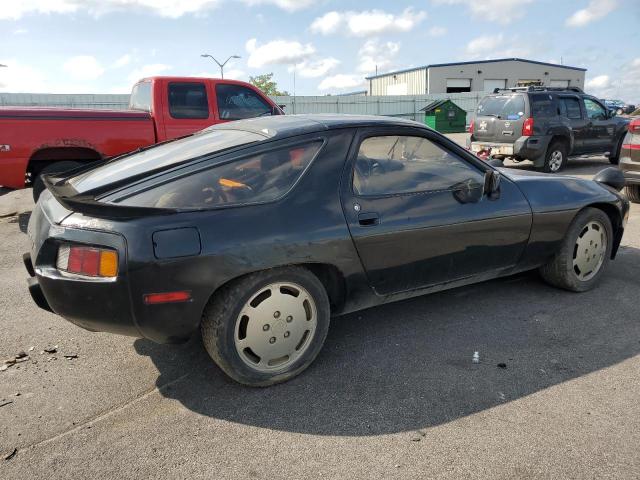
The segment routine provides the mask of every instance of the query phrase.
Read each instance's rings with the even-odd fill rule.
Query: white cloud
[[[472,39],[467,45],[465,50],[469,54],[473,56],[488,54],[503,44],[503,33],[498,34],[493,34],[485,35]]]
[[[9,92],[38,92],[45,91],[47,84],[44,74],[36,68],[31,66],[22,64],[13,59],[0,58],[0,64],[7,65],[9,68],[0,68],[0,91]]]
[[[159,75],[165,73],[172,68],[170,65],[159,63],[154,64],[148,64],[134,70],[128,75],[128,81],[132,84],[143,78]]]
[[[572,14],[566,21],[566,25],[572,27],[582,27],[592,22],[602,18],[609,14],[618,6],[616,0],[591,0],[587,7],[579,10]]]
[[[282,65],[299,63],[311,57],[315,52],[315,48],[310,44],[303,44],[297,41],[275,40],[258,46],[257,39],[253,38],[246,42],[246,49],[249,54],[247,65],[251,68],[260,68],[266,65]]]
[[[63,70],[73,79],[78,80],[94,80],[102,76],[105,70],[97,60],[92,56],[82,55],[73,57],[66,61],[62,66]]]
[[[588,89],[604,89],[609,87],[611,83],[609,75],[600,75],[586,81],[584,86]]]
[[[115,68],[121,68],[131,63],[132,58],[130,54],[125,54],[120,57],[113,63],[112,67]]]
[[[259,5],[263,4],[276,6],[286,11],[290,12],[307,8],[315,4],[317,2],[314,0],[242,0],[246,3],[250,5]]]
[[[361,76],[353,74],[337,74],[337,75],[326,77],[318,86],[319,90],[335,90],[352,89],[358,87],[364,86],[364,80]]]
[[[12,33],[15,35],[23,35],[28,33],[28,29],[24,28],[17,28],[12,31]]]
[[[300,76],[306,78],[315,78],[327,75],[331,71],[337,67],[340,63],[340,61],[332,57],[315,60],[306,60],[302,62],[295,67],[289,67],[288,71],[291,72],[295,69]]]
[[[377,67],[378,71],[387,70],[393,65],[393,60],[400,49],[400,43],[390,41],[382,43],[377,39],[372,39],[365,42],[358,52],[359,60],[357,70],[363,73],[374,73]]]
[[[515,20],[523,17],[528,11],[526,5],[531,3],[535,0],[485,0],[481,1],[475,0],[435,0],[435,4],[458,5],[466,5],[473,16],[482,20],[486,20],[503,24],[509,24]]]
[[[474,59],[487,59],[510,58],[518,57],[522,58],[531,57],[536,52],[540,53],[540,45],[536,45],[536,51],[531,48],[532,42],[522,42],[518,36],[513,36],[506,42],[502,33],[492,33],[494,34],[483,35],[475,38],[468,42],[465,48],[465,60]]]
[[[447,28],[438,26],[433,26],[435,27],[431,27],[428,31],[428,34],[433,37],[437,37],[445,35],[448,31]]]
[[[333,11],[315,19],[310,26],[312,32],[327,35],[342,31],[353,36],[369,36],[383,33],[402,32],[409,32],[425,19],[427,15],[425,11],[416,11],[412,8],[407,8],[402,13],[395,15],[378,9],[363,11],[349,11],[341,12]]]

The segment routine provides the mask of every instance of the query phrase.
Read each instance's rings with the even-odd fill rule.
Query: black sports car
[[[606,169],[591,180],[495,168],[431,129],[417,123],[381,117],[333,116],[276,116],[217,125],[193,135],[59,177],[46,177],[47,188],[31,216],[28,229],[33,248],[23,258],[30,274],[29,289],[37,304],[84,328],[143,337],[159,342],[183,342],[200,328],[205,346],[213,359],[232,378],[247,385],[267,385],[284,381],[303,371],[315,359],[326,337],[330,317],[388,302],[537,268],[549,284],[577,292],[593,288],[618,249],[630,205],[618,192],[624,182],[618,170]]]

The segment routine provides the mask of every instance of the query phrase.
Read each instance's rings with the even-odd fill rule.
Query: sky
[[[280,89],[299,95],[321,95],[343,93],[364,89],[367,75],[435,63],[516,57],[587,68],[586,90],[600,97],[640,102],[640,0],[178,0],[0,0],[0,65],[0,92],[93,93],[128,93],[136,79],[153,75],[219,76],[219,67],[210,59],[199,56],[207,52],[222,62],[232,55],[241,56],[225,65],[225,77],[243,80],[272,71]]]

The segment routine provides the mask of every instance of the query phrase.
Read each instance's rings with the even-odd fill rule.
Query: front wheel
[[[586,208],[577,215],[568,230],[556,255],[545,265],[540,268],[541,275],[546,282],[557,287],[576,292],[582,292],[592,289],[600,279],[610,259],[613,239],[613,233],[611,223],[608,216],[601,210],[594,208]]]
[[[231,283],[213,296],[204,312],[201,327],[203,342],[210,356],[225,373],[238,382],[250,386],[266,386],[287,381],[300,373],[310,365],[320,351],[328,332],[330,313],[329,299],[323,285],[315,275],[301,267],[285,267],[251,274]]]
[[[625,192],[627,197],[631,202],[636,203],[640,203],[640,185],[627,185],[625,188]]]
[[[566,165],[568,154],[568,150],[567,146],[564,142],[554,141],[549,146],[545,155],[545,159],[543,169],[544,172],[551,173],[555,173],[561,171]]]
[[[614,147],[615,149],[614,151],[610,153],[609,159],[610,163],[614,165],[618,165],[623,143],[624,137],[621,137],[616,143]]]

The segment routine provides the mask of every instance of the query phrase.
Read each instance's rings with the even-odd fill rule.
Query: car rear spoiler
[[[64,182],[67,178],[66,171],[63,177],[56,177],[57,174],[43,175],[42,178],[47,190],[49,190],[59,203],[69,210],[100,218],[126,219],[154,215],[163,215],[172,214],[179,211],[175,209],[147,207],[128,206],[102,202],[96,200],[95,196],[89,193],[85,194],[80,194],[70,185]]]

